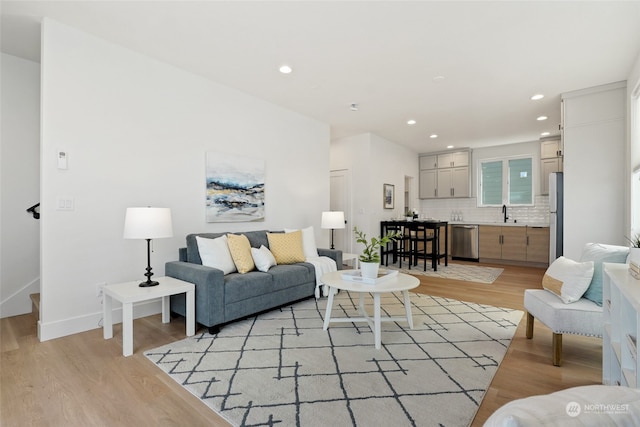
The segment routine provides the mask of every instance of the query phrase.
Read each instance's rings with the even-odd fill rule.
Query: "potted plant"
[[[363,244],[365,248],[359,257],[361,268],[361,273],[364,278],[377,278],[380,261],[380,248],[388,243],[394,241],[402,236],[402,232],[398,231],[398,232],[389,233],[382,237],[373,237],[368,241],[366,234],[354,227],[353,231],[356,237],[356,241]]]
[[[636,233],[633,238],[626,238],[631,244],[629,259],[629,261],[637,265],[640,265],[640,234]]]

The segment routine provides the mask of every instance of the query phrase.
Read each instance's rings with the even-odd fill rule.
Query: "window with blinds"
[[[479,191],[479,206],[502,206],[503,204],[512,205],[533,205],[533,185],[532,168],[533,162],[531,157],[525,157],[523,158],[499,159],[488,160],[480,162]]]
[[[485,206],[490,205],[502,205],[503,174],[502,173],[503,168],[502,161],[490,161],[488,162],[482,162],[481,167],[481,204]]]
[[[532,158],[524,158],[522,159],[513,159],[508,161],[509,176],[508,185],[508,205],[529,205],[533,203],[532,178]]]

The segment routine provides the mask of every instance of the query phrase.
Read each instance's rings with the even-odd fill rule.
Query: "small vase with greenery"
[[[402,232],[397,232],[389,233],[382,237],[372,237],[369,241],[366,234],[354,227],[353,231],[356,237],[356,241],[363,244],[365,248],[359,257],[363,277],[377,278],[377,272],[380,261],[380,248],[388,243],[396,240],[402,236]],[[375,269],[375,274],[371,269]]]
[[[631,243],[631,247],[634,248],[640,248],[640,234],[634,234],[636,235],[632,238],[625,237]]]
[[[629,255],[629,262],[635,264],[633,265],[640,266],[640,234],[635,234],[634,238],[626,238],[631,244]]]

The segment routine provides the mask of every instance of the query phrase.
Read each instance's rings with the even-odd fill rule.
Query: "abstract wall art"
[[[263,221],[265,216],[264,192],[265,188],[264,176],[265,164],[264,160],[229,154],[214,152],[206,152],[206,222],[238,222]]]
[[[395,193],[394,185],[388,184],[383,184],[383,205],[384,209],[394,209]]]

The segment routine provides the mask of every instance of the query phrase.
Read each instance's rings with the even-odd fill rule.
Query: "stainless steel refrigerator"
[[[549,205],[550,213],[549,217],[550,223],[550,240],[549,263],[550,264],[563,254],[563,172],[555,172],[549,174]]]

